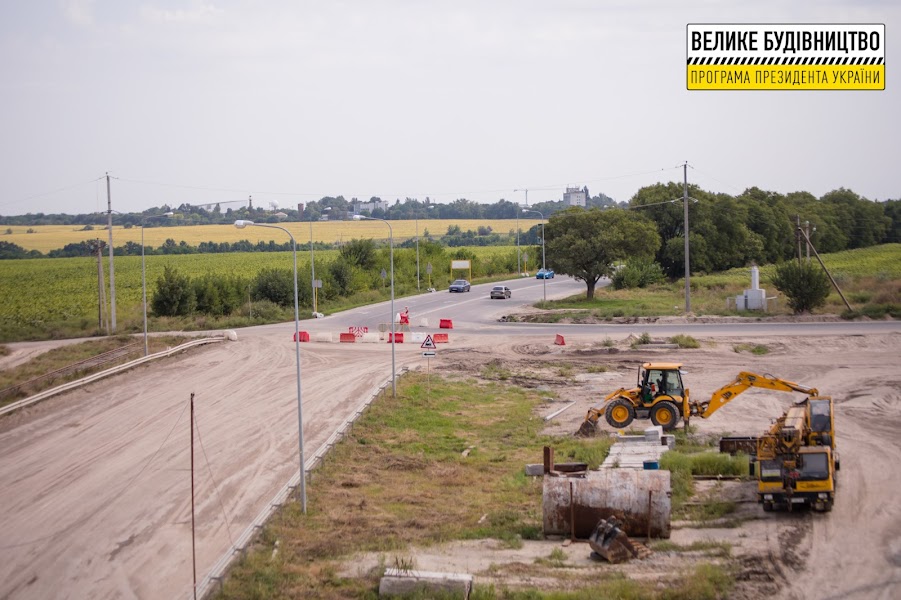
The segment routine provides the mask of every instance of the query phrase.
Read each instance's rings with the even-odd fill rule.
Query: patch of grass
[[[694,349],[700,347],[700,344],[696,339],[688,335],[680,334],[670,338],[668,342],[676,344],[681,348],[687,348]]]
[[[503,365],[502,361],[497,359],[493,359],[486,364],[481,371],[481,375],[483,379],[504,381],[509,380],[512,376],[512,372]]]
[[[8,356],[12,352],[10,348],[8,346],[0,344],[0,356]]]
[[[697,452],[689,453],[679,450],[664,453],[660,460],[660,468],[671,471],[672,499],[673,513],[680,511],[685,503],[694,494],[694,486],[693,475],[701,475],[746,476],[748,472],[748,459],[746,455],[738,454],[734,457],[716,452]]]
[[[574,372],[574,366],[570,364],[566,364],[559,367],[557,372],[560,377],[568,378],[573,376]]]
[[[719,501],[712,499],[708,499],[700,503],[689,505],[683,505],[680,512],[680,517],[690,521],[703,522],[708,522],[720,519],[727,515],[735,512],[736,508],[736,503],[729,501]]]
[[[498,383],[467,383],[431,376],[431,393],[426,393],[425,374],[409,373],[398,380],[397,398],[384,393],[354,426],[353,433],[337,445],[314,477],[318,484],[309,488],[307,516],[294,501],[284,506],[266,526],[257,547],[233,568],[219,598],[359,597],[371,582],[322,577],[321,570],[332,561],[356,551],[388,552],[403,549],[412,544],[423,545],[457,539],[496,539],[513,548],[541,536],[541,481],[524,476],[522,465],[541,456],[542,445],[558,446],[557,439],[540,436],[541,421],[533,418],[534,408],[544,400],[538,393]],[[574,454],[600,456],[595,440],[582,442],[566,439]],[[277,562],[270,561],[275,540],[281,540]],[[473,447],[468,457],[461,457],[462,450]]]
[[[727,598],[735,583],[735,576],[728,567],[716,564],[701,564],[682,575],[675,577],[664,586],[659,588],[654,581],[631,580],[620,572],[594,574],[589,578],[580,578],[581,582],[591,582],[586,586],[576,590],[543,591],[528,589],[510,589],[503,587],[499,589],[494,584],[486,586],[476,585],[470,597],[473,600],[595,600],[601,598],[608,598],[620,600],[717,600]]]
[[[733,345],[733,351],[737,353],[746,352],[756,355],[764,355],[769,353],[769,349],[766,345],[744,343],[741,343]]]
[[[652,341],[651,335],[647,332],[642,332],[637,339],[637,343],[642,345],[646,344],[650,344]]]
[[[589,469],[597,469],[607,457],[614,440],[608,437],[592,438],[580,438],[573,437],[554,440],[555,462],[583,462],[587,464]]]
[[[551,552],[548,557],[542,557],[535,559],[534,563],[554,568],[559,568],[564,566],[567,559],[567,554],[560,548],[554,548]]]
[[[707,556],[716,557],[727,558],[731,555],[732,545],[728,542],[708,540],[702,541],[695,541],[688,545],[681,545],[669,540],[655,540],[650,543],[649,547],[656,552],[674,552],[678,553],[693,552],[697,552],[702,553]]]
[[[605,365],[590,365],[586,368],[586,372],[594,374],[607,372],[610,369]]]
[[[0,389],[16,386],[23,386],[17,391],[6,395],[0,399],[1,406],[62,384],[134,359],[143,355],[142,338],[125,335],[120,336],[104,337],[76,344],[65,345],[38,355],[27,362],[10,369],[0,371]],[[133,344],[132,351],[113,362],[95,366],[85,366],[66,374],[60,374],[35,381],[38,378],[53,373],[104,353],[119,349]],[[148,346],[151,354],[185,342],[188,338],[174,336],[148,337]]]

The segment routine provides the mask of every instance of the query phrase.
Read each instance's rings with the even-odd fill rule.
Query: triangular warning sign
[[[421,346],[422,349],[435,349],[436,347],[431,335],[427,335],[424,341]]]

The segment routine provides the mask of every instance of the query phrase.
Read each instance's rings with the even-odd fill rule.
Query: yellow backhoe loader
[[[760,375],[748,372],[740,372],[736,378],[713,393],[710,400],[698,402],[690,400],[689,390],[683,387],[681,363],[644,363],[638,370],[637,386],[631,389],[621,388],[606,396],[602,406],[590,408],[579,430],[578,435],[590,436],[595,434],[598,422],[603,414],[609,425],[617,429],[625,429],[636,419],[647,419],[667,431],[674,430],[681,418],[687,427],[691,417],[707,418],[750,387],[755,387],[788,392],[798,392],[813,396],[818,396],[818,390],[768,375]]]

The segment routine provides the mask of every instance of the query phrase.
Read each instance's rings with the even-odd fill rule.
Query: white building
[[[563,199],[566,206],[577,206],[586,207],[586,194],[584,190],[577,187],[567,187]]]
[[[353,205],[354,214],[359,214],[363,211],[367,211],[371,214],[375,209],[379,208],[385,211],[387,211],[389,207],[388,201],[378,200],[377,201],[367,202],[358,202]]]

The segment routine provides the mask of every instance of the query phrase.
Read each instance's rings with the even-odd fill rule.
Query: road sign
[[[427,352],[423,352],[422,355],[424,357],[434,357],[436,356],[436,352],[434,351],[425,351]]]
[[[427,349],[431,350],[437,348],[430,334],[425,337],[425,339],[421,346],[422,349]]]
[[[426,271],[428,275],[432,273],[432,267],[431,263],[427,263]]]

